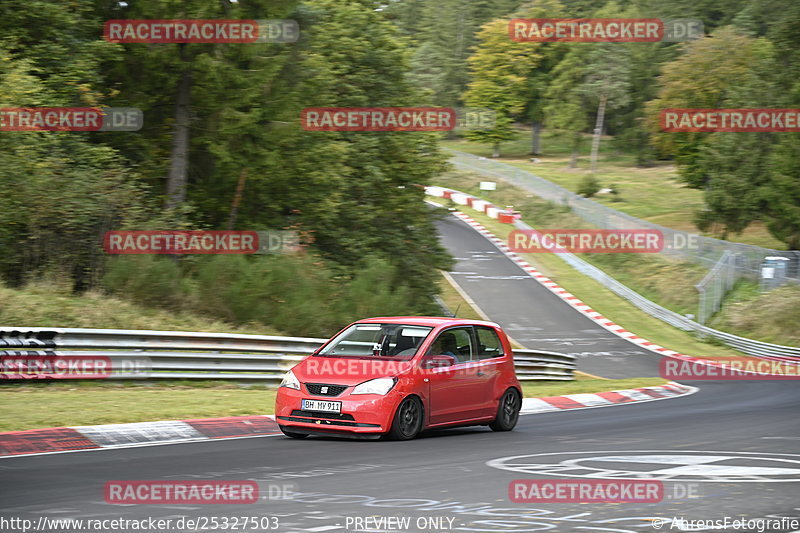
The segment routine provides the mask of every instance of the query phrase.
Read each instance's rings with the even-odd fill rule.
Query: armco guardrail
[[[738,336],[711,328],[700,324],[684,316],[667,309],[647,299],[610,276],[598,268],[571,253],[562,253],[557,255],[576,270],[594,279],[616,294],[624,298],[640,309],[652,316],[685,331],[692,331],[702,337],[713,337],[734,348],[746,354],[765,359],[800,362],[800,348],[796,347],[773,344]],[[514,225],[520,229],[533,229],[523,221],[516,221]]]
[[[451,149],[446,150],[451,154],[451,162],[458,167],[508,181],[529,191],[546,200],[569,207],[577,215],[598,228],[617,229],[652,229],[660,231],[664,236],[666,242],[696,242],[698,246],[665,248],[661,253],[704,265],[711,269],[717,262],[725,250],[737,255],[738,259],[734,269],[738,277],[743,276],[755,279],[760,275],[762,263],[766,257],[777,256],[789,259],[789,264],[786,281],[800,281],[800,251],[790,251],[769,249],[747,244],[737,243],[689,233],[660,225],[631,216],[574,193],[532,173],[499,161]]]
[[[800,347],[778,345],[741,337],[705,326],[659,305],[647,299],[618,281],[600,269],[571,253],[556,253],[558,257],[579,272],[595,280],[616,294],[629,301],[643,311],[652,316],[682,330],[694,332],[702,337],[713,337],[742,352],[760,358],[800,363]],[[426,187],[426,193],[433,196],[451,198],[459,205],[469,205],[497,219],[498,209],[488,202],[456,190],[442,187]],[[529,230],[535,229],[517,218],[512,224],[518,229]]]
[[[319,347],[327,339],[215,333],[67,328],[34,328],[0,327],[0,357],[96,356],[109,358],[111,365],[110,379],[216,379],[277,382],[289,368]],[[515,366],[520,380],[572,380],[576,363],[573,355],[527,350],[515,350]]]

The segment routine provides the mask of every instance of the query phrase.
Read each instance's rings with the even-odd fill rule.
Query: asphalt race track
[[[410,442],[356,441],[316,438],[297,441],[278,436],[0,459],[0,517],[96,519],[210,517],[276,517],[279,531],[478,531],[629,532],[681,530],[670,523],[652,522],[652,518],[718,519],[800,517],[800,402],[796,382],[734,381],[691,383],[701,389],[695,394],[674,399],[606,408],[566,411],[524,416],[513,433],[495,433],[483,427],[433,432]],[[485,239],[459,221],[447,219],[439,225],[444,244],[460,259],[453,275],[479,306],[527,347],[585,354],[578,362],[581,369],[594,374],[617,377],[657,375],[658,356],[642,350],[595,325],[528,278]],[[112,505],[104,502],[104,485],[109,480],[255,479],[265,497],[284,488],[294,493],[290,499],[268,498],[251,505]],[[578,476],[664,480],[665,499],[658,503],[520,504],[509,501],[508,486],[513,479],[571,479]],[[394,529],[395,522],[363,522],[366,517],[410,520],[408,529]],[[758,529],[727,527],[712,531],[754,531]],[[767,531],[792,531],[775,526]]]
[[[658,377],[658,362],[662,356],[637,346],[604,329],[563,302],[560,298],[541,285],[500,252],[498,248],[465,223],[453,216],[439,222],[439,229],[443,244],[458,262],[451,273],[454,279],[492,320],[500,324],[513,339],[527,348],[574,354],[578,357],[580,369],[588,373],[608,378],[639,377]]]

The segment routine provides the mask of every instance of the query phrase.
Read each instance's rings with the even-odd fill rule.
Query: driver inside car
[[[450,332],[443,332],[434,342],[429,353],[432,355],[445,355],[453,357],[454,360],[453,364],[459,363],[457,341],[455,335]]]

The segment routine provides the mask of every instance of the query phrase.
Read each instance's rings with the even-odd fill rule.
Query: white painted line
[[[627,390],[615,391],[622,395],[637,401],[644,401],[649,399],[653,399],[653,397],[637,390],[629,389],[631,390]]]
[[[539,398],[523,398],[522,403],[522,409],[520,414],[531,414],[541,412],[558,411],[562,410]]]
[[[571,400],[572,400],[582,404],[586,406],[596,406],[615,405],[615,403],[611,401],[601,397],[596,394],[588,393],[579,393],[577,394],[573,394],[565,396]]]
[[[574,297],[566,298],[561,292],[565,290],[547,278],[535,274],[522,264],[524,261],[506,251],[507,247],[495,236],[479,223],[464,213],[453,210],[452,215],[461,220],[483,235],[507,256],[515,264],[579,312],[578,305],[586,305],[582,301]],[[660,355],[665,355],[669,357],[680,357],[701,364],[709,365],[714,363],[708,360],[674,352],[665,352],[662,347],[630,332],[619,333],[625,328],[607,319],[598,319],[588,313],[582,313],[607,330],[636,345]]]
[[[217,441],[257,438],[283,436],[282,432],[277,434],[230,437],[210,438],[203,440],[172,442],[142,443],[109,447],[104,447],[76,450],[69,450],[33,453],[10,455],[0,456],[0,460],[7,459],[21,458],[46,455],[86,452],[97,452],[117,450],[124,448],[135,448],[176,445],[191,443],[198,444],[211,443]]]

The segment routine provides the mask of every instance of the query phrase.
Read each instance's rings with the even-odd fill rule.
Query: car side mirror
[[[422,364],[422,368],[427,369],[448,367],[453,365],[453,359],[451,356],[443,355],[428,355],[423,358]]]

